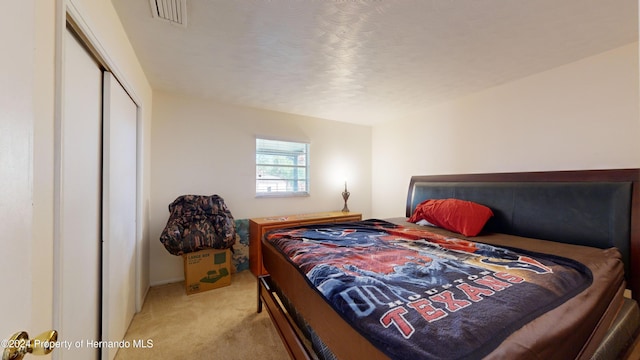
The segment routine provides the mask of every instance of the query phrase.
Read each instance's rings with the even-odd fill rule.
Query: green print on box
[[[229,272],[227,268],[223,267],[218,270],[211,270],[207,272],[207,276],[203,277],[199,282],[214,283],[224,277],[229,276]],[[222,252],[214,255],[214,264],[217,265],[226,263],[226,252]]]
[[[185,286],[187,294],[192,294],[230,285],[231,281],[231,253],[229,249],[222,250],[214,249],[208,249],[192,253],[184,254]]]

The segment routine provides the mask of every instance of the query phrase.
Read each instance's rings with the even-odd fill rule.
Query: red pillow
[[[468,236],[476,236],[482,229],[493,213],[490,208],[474,202],[456,199],[443,199],[433,200],[425,200],[417,206],[413,214],[408,221],[415,223],[423,219],[436,226]]]

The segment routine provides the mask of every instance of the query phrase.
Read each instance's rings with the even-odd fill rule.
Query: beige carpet
[[[257,280],[251,272],[244,271],[232,275],[232,282],[230,286],[188,296],[185,293],[183,282],[150,288],[142,312],[136,314],[125,337],[126,343],[132,347],[120,349],[115,358],[120,360],[129,359],[217,359],[284,360],[289,358],[287,353],[266,311],[257,315]],[[640,340],[638,340],[624,359],[640,359]],[[151,347],[143,348],[134,348],[134,344],[150,344],[146,341],[152,341]]]
[[[257,279],[250,271],[243,271],[232,275],[231,285],[197,294],[186,296],[183,282],[150,288],[141,313],[136,314],[125,337],[131,348],[119,349],[115,359],[265,359],[288,359],[288,355],[266,311],[257,315]],[[152,345],[146,348],[134,348],[134,344],[142,343]]]

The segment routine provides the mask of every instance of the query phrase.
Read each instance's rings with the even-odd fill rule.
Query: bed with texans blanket
[[[309,225],[271,231],[263,238],[263,262],[270,275],[258,279],[259,311],[265,305],[292,358],[355,359],[623,359],[639,328],[640,312],[634,298],[640,294],[639,261],[635,261],[640,254],[639,169],[425,176],[413,176],[410,181],[405,218],[371,219],[357,222]]]

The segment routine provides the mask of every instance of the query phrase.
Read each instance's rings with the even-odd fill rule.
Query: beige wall
[[[158,240],[169,216],[168,205],[177,197],[184,194],[221,195],[234,216],[239,219],[265,216],[340,210],[343,205],[341,194],[344,188],[344,179],[347,178],[351,195],[348,208],[369,217],[371,210],[371,128],[363,126],[250,108],[219,104],[213,101],[155,91],[154,98],[152,137],[151,232],[151,283],[156,284],[183,279],[182,259],[169,254]],[[255,198],[255,139],[257,135],[310,142],[310,186],[311,196],[291,198]]]
[[[373,215],[377,217],[404,216],[408,183],[411,175],[524,171],[620,168],[640,166],[640,122],[638,106],[638,44],[634,43],[616,49],[450,102],[427,109],[421,117],[396,121],[374,127],[372,134],[373,157],[372,195]]]
[[[179,195],[189,193],[217,193],[224,197],[231,210],[237,218],[337,209],[341,206],[339,177],[331,174],[350,170],[351,209],[364,212],[365,217],[391,217],[404,215],[409,176],[417,174],[432,174],[618,168],[640,167],[640,129],[638,69],[638,44],[634,43],[592,57],[426,109],[422,117],[393,121],[370,128],[292,115],[219,104],[210,101],[158,92],[154,93],[154,107],[151,212],[151,284],[178,280],[183,277],[180,258],[169,255],[157,239],[168,218],[167,205]],[[311,198],[277,199],[255,199],[253,191],[254,138],[257,134],[311,142],[313,181]]]

